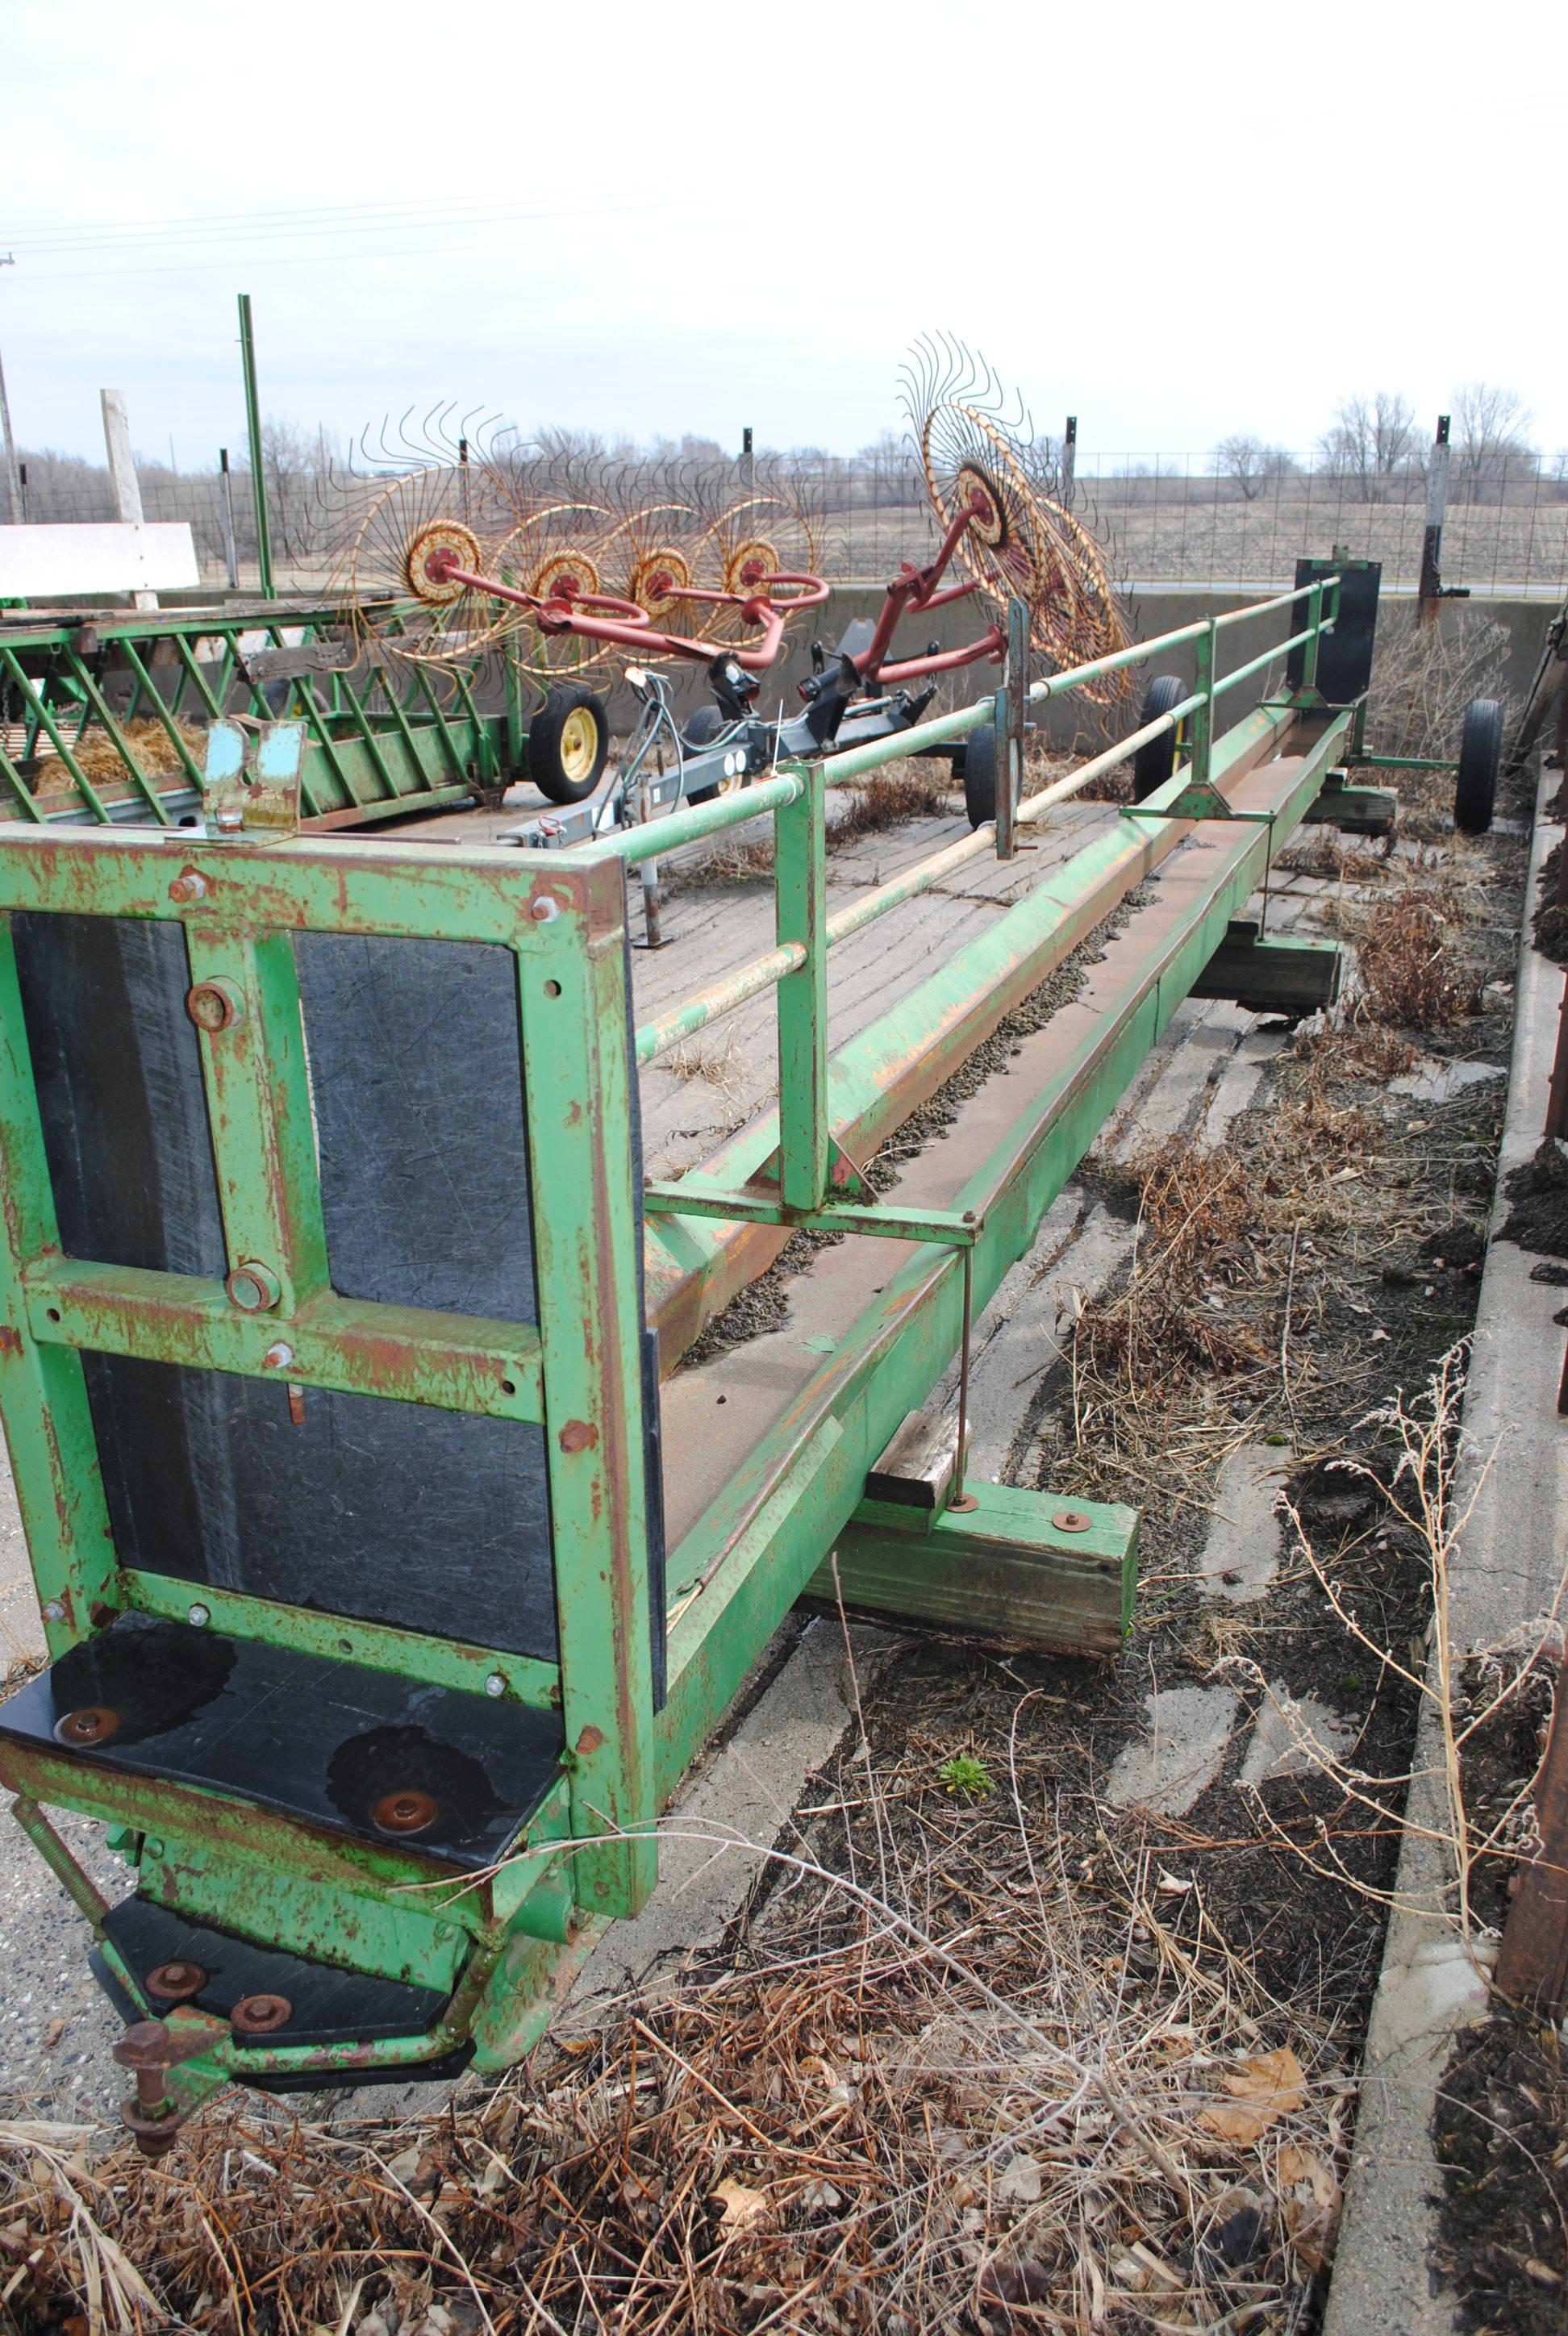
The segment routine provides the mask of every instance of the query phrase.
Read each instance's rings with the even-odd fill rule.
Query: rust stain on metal
[[[10,1354],[19,1354],[22,1350],[22,1338],[19,1330],[9,1325],[0,1326],[0,1353]]]
[[[596,1447],[599,1442],[599,1430],[595,1425],[577,1418],[567,1421],[560,1431],[558,1440],[560,1449],[567,1454],[574,1454]]]
[[[597,1726],[585,1725],[579,1733],[574,1748],[578,1756],[586,1757],[600,1748],[607,1739],[604,1734]]]

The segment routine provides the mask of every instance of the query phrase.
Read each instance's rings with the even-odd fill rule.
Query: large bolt
[[[137,2097],[122,2105],[122,2116],[143,2155],[156,2159],[174,2146],[181,2117],[167,2088],[168,2068],[207,2049],[211,2039],[208,2034],[180,2035],[155,2019],[131,2024],[112,2049],[116,2062],[136,2072]]]
[[[187,869],[172,881],[169,888],[169,898],[179,903],[188,903],[204,899],[208,893],[209,888],[206,879],[197,871]]]

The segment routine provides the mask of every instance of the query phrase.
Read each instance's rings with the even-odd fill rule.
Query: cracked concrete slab
[[[1275,1503],[1282,1483],[1294,1464],[1288,1450],[1254,1438],[1238,1447],[1222,1462],[1216,1483],[1209,1533],[1197,1563],[1197,1582],[1203,1592],[1238,1605],[1263,1599],[1278,1576],[1281,1546],[1281,1522],[1275,1513]]]
[[[1495,1065],[1429,1057],[1425,1058],[1417,1068],[1390,1081],[1390,1091],[1418,1103],[1445,1104],[1475,1085],[1505,1077],[1507,1072]]]
[[[1219,1688],[1179,1688],[1155,1690],[1144,1699],[1148,1723],[1147,1739],[1126,1746],[1112,1766],[1107,1785],[1108,1798],[1117,1806],[1140,1806],[1165,1815],[1183,1815],[1218,1775],[1227,1751],[1240,1703],[1234,1691]]]
[[[1314,1747],[1327,1758],[1347,1759],[1353,1754],[1359,1725],[1311,1697],[1296,1698],[1281,1683],[1271,1680],[1253,1718],[1251,1738],[1237,1782],[1254,1787],[1272,1779],[1310,1773],[1318,1765],[1310,1747]]]

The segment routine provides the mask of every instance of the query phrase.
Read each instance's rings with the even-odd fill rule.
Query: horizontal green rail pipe
[[[1214,684],[1212,695],[1217,698],[1289,653],[1291,649],[1310,640],[1314,636],[1314,628],[1308,628],[1261,653]],[[1333,631],[1330,624],[1320,628],[1326,633]]]
[[[752,786],[712,802],[679,811],[644,825],[618,831],[575,848],[585,851],[595,847],[613,853],[628,865],[636,865],[798,801],[804,790],[803,781],[786,771]]]
[[[803,949],[793,944],[770,951],[636,1032],[638,1064],[647,1063],[771,987],[805,962]],[[837,912],[824,927],[825,945],[831,948],[994,848],[995,823],[988,823]],[[1080,792],[1088,783],[1131,758],[1146,744],[1169,730],[1203,701],[1196,694],[1019,805],[1018,823],[1038,821],[1051,807]]]
[[[1337,574],[1331,577],[1318,579],[1265,601],[1221,614],[1213,620],[1216,630],[1227,629],[1283,607],[1290,606],[1308,597],[1317,589],[1326,594],[1340,586],[1342,579]],[[1330,628],[1332,620],[1326,620],[1326,628]]]

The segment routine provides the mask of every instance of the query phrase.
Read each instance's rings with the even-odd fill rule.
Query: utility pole
[[[24,516],[22,492],[3,365],[0,362],[0,429],[4,437],[4,462],[7,503],[7,517],[9,523],[17,524]],[[8,254],[0,258],[0,267],[15,265],[14,255]]]

